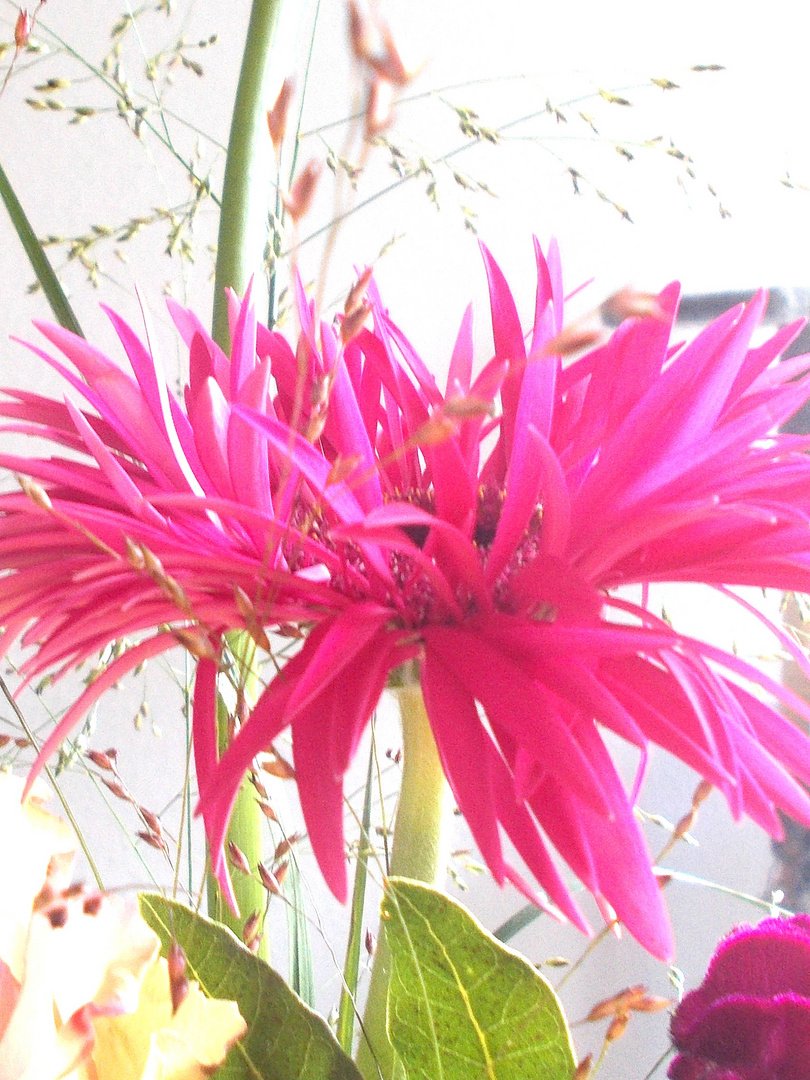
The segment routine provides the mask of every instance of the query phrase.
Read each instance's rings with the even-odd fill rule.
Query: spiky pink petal
[[[810,720],[809,708],[746,661],[670,627],[646,608],[651,581],[683,581],[810,590],[810,438],[773,433],[810,395],[810,358],[771,365],[799,327],[793,325],[753,349],[749,340],[765,304],[763,295],[720,318],[685,347],[670,344],[679,288],[667,286],[646,314],[628,320],[601,346],[563,368],[553,350],[563,326],[563,286],[556,244],[544,255],[538,244],[534,320],[525,333],[504,274],[484,249],[495,354],[473,373],[472,314],[463,316],[445,394],[370,282],[373,322],[344,346],[337,328],[318,320],[299,280],[294,283],[301,332],[295,344],[257,324],[249,298],[228,297],[234,355],[226,358],[193,314],[169,305],[191,355],[185,410],[170,396],[152,345],[111,314],[133,372],[60,329],[43,330],[68,363],[33,348],[84,400],[84,409],[13,390],[0,407],[9,431],[48,438],[60,451],[49,459],[4,454],[0,463],[40,485],[0,496],[0,650],[17,640],[34,650],[22,669],[25,679],[68,670],[124,634],[136,643],[69,710],[48,749],[120,672],[181,639],[200,657],[195,689],[195,745],[200,799],[216,875],[229,888],[223,845],[233,800],[252,759],[291,725],[297,783],[315,854],[336,894],[347,890],[342,820],[343,779],[389,671],[406,660],[419,660],[428,713],[452,789],[495,876],[536,895],[504,858],[503,839],[510,839],[549,898],[535,898],[585,925],[546,847],[552,843],[610,920],[615,913],[653,953],[669,956],[672,941],[649,856],[632,811],[651,741],[670,750],[722,790],[735,817],[747,813],[776,836],[780,809],[810,822],[808,740],[759,695],[760,690]],[[291,621],[306,626],[308,638],[266,689],[220,761],[214,730],[218,642],[230,628],[262,636]],[[639,776],[626,792],[601,739],[607,728],[638,748]],[[642,603],[616,590],[639,585]],[[774,641],[797,652],[778,629]]]

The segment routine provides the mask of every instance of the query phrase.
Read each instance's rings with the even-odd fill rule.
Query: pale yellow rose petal
[[[153,1032],[171,1022],[171,1004],[168,986],[168,973],[166,961],[161,958],[149,968],[143,979],[138,1007],[134,1013],[115,1017],[102,1017],[96,1020],[96,1045],[93,1059],[100,1080],[114,1077],[118,1080],[143,1080],[151,1049]]]
[[[81,900],[68,904],[70,911],[69,921],[63,932],[55,934],[52,946],[54,953],[54,999],[60,1016],[66,1019],[87,1003],[92,1003],[96,1011],[104,1013],[134,1012],[138,1005],[141,980],[158,955],[160,944],[157,936],[141,918],[136,899],[112,895],[92,896],[98,906],[88,915]]]
[[[54,978],[54,957],[50,942],[65,928],[54,928],[45,914],[37,913],[31,917],[26,947],[23,982],[13,1013],[0,1041],[0,1080],[57,1080],[73,1070],[88,1056],[93,1045],[94,1035],[87,1015],[81,1012],[67,1024],[58,1024],[55,1016],[52,989]]]
[[[98,1080],[202,1080],[223,1062],[230,1047],[247,1029],[234,1003],[206,999],[195,982],[190,984],[188,995],[173,1017],[171,1005],[167,963],[161,958],[148,972],[143,982],[138,1010],[135,1014],[99,1019],[96,1023],[97,1042],[93,1058]]]
[[[207,1076],[223,1062],[230,1046],[244,1034],[247,1028],[235,1002],[209,999],[202,992],[196,982],[191,982],[187,996],[172,1019],[170,1027],[157,1033],[155,1040],[164,1058],[162,1080],[193,1080]]]
[[[159,954],[159,940],[142,919],[135,901],[117,896],[84,895],[80,893],[57,897],[33,913],[29,920],[22,985],[11,1015],[0,1038],[0,1080],[56,1080],[75,1071],[91,1054],[95,1041],[95,1023],[100,1016],[120,1014],[124,1010],[134,1011],[138,1005],[141,979]],[[119,1080],[112,1072],[108,1080]],[[87,1073],[92,1078],[92,1069],[88,1064]]]
[[[76,846],[75,836],[67,824],[46,811],[43,804],[48,797],[48,789],[43,785],[36,785],[24,804],[20,804],[25,781],[9,774],[0,772],[0,866],[13,869],[13,887],[0,889],[0,958],[7,964],[17,981],[21,983],[27,930],[33,901],[42,889],[50,866],[58,867],[59,873],[54,885],[58,889],[65,886]]]

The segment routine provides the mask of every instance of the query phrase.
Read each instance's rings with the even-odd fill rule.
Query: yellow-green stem
[[[264,930],[263,919],[267,904],[267,894],[255,870],[263,855],[263,818],[258,806],[256,793],[250,783],[244,783],[238,792],[228,829],[227,842],[235,844],[245,857],[253,873],[249,876],[234,867],[230,870],[234,892],[239,909],[239,916],[235,915],[225,900],[213,875],[208,876],[208,911],[210,916],[230,928],[238,938],[242,941],[244,923],[255,912],[262,918],[260,929]],[[217,696],[217,720],[220,743],[226,745],[230,722],[228,710],[222,698]],[[262,933],[257,955],[269,961],[269,935]]]
[[[213,337],[225,351],[229,351],[230,338],[225,291],[229,286],[242,296],[250,277],[260,268],[267,234],[268,210],[272,187],[272,154],[265,113],[272,103],[266,99],[272,47],[283,0],[254,0],[252,7],[232,118],[222,195],[216,268],[213,319]]]
[[[448,857],[449,827],[452,807],[444,774],[430,727],[420,685],[414,682],[397,690],[403,729],[403,771],[392,846],[390,873],[440,887],[444,882]],[[391,964],[390,953],[381,924],[363,1020],[363,1029],[358,1050],[357,1063],[366,1080],[392,1080],[394,1069],[394,1052],[388,1039],[386,1030],[387,998]]]

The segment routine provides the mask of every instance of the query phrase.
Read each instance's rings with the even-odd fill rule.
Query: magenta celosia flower
[[[671,1024],[672,1040],[678,1053],[667,1070],[671,1080],[804,1080],[810,1059],[810,916],[798,915],[788,919],[768,918],[756,926],[739,926],[719,944],[701,987],[687,994],[675,1011]]]
[[[756,693],[762,686],[806,716],[807,707],[738,658],[678,632],[616,588],[672,580],[810,590],[810,465],[804,439],[770,433],[810,395],[809,361],[770,366],[797,327],[754,350],[747,347],[765,298],[728,313],[681,351],[668,345],[678,288],[663,290],[653,317],[628,319],[607,343],[564,369],[553,347],[562,326],[562,293],[556,248],[545,259],[538,248],[538,300],[528,348],[507,283],[487,252],[495,356],[473,379],[471,315],[462,322],[445,394],[371,291],[374,323],[343,346],[335,329],[317,324],[301,290],[297,299],[302,331],[295,350],[255,322],[249,299],[234,309],[234,354],[228,362],[189,313],[173,310],[192,357],[185,411],[170,398],[153,356],[114,315],[136,379],[77,339],[51,327],[44,332],[77,366],[86,384],[60,367],[98,415],[17,391],[1,410],[21,428],[90,455],[90,463],[3,456],[0,462],[41,485],[0,501],[0,615],[8,635],[38,646],[25,674],[75,665],[111,639],[171,625],[135,645],[92,684],[55,730],[46,752],[122,672],[180,640],[200,656],[194,698],[195,754],[203,814],[218,874],[226,878],[222,845],[235,792],[253,758],[290,725],[301,802],[314,852],[334,893],[345,898],[347,873],[342,828],[343,777],[391,670],[417,660],[431,726],[452,791],[494,876],[541,900],[505,861],[501,838],[506,833],[552,902],[582,928],[586,925],[548,851],[553,844],[590,891],[654,954],[670,956],[672,933],[627,792],[602,741],[601,728],[612,730],[644,751],[650,741],[662,744],[723,790],[735,814],[747,813],[778,836],[778,808],[810,824],[808,742]],[[241,626],[257,637],[286,621],[312,625],[302,648],[268,686],[221,761],[217,760],[214,713],[220,635]]]

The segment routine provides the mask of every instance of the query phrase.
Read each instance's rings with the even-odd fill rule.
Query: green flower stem
[[[83,336],[81,328],[53,269],[2,166],[0,166],[0,196],[6,207],[15,230],[24,248],[35,274],[55,317],[61,326],[79,336]]]
[[[445,880],[452,806],[446,781],[431,730],[420,685],[415,682],[397,689],[401,713],[403,734],[403,771],[395,825],[390,867],[390,874],[441,887]],[[363,1022],[363,1029],[357,1056],[357,1063],[366,1080],[391,1080],[394,1074],[394,1052],[386,1033],[387,996],[391,970],[391,956],[381,924]]]
[[[256,792],[250,782],[245,782],[238,793],[231,818],[226,842],[233,842],[245,856],[253,873],[249,876],[235,868],[231,869],[232,883],[240,913],[237,918],[225,900],[213,875],[208,877],[208,901],[209,915],[230,928],[241,941],[244,922],[255,912],[264,913],[267,906],[267,894],[255,869],[263,854],[263,829],[264,819],[258,805]],[[249,708],[254,705],[260,692],[260,683],[255,666],[255,644],[245,631],[234,631],[227,635],[228,644],[233,656],[245,705]],[[218,694],[217,703],[217,721],[219,748],[222,754],[227,747],[231,731],[231,718],[225,700]],[[258,952],[263,959],[269,959],[269,937],[262,935]]]
[[[228,286],[243,296],[249,278],[260,265],[265,241],[268,201],[270,194],[270,141],[266,126],[266,92],[272,49],[283,0],[253,0],[232,118],[221,203],[212,333],[214,338],[227,354],[231,350],[225,291]],[[263,817],[251,785],[243,784],[234,806],[227,838],[245,854],[253,872],[262,855]],[[242,921],[256,911],[265,911],[267,897],[259,879],[234,870],[232,878]],[[226,904],[213,877],[209,876],[209,913],[230,927],[241,938],[242,926]],[[228,745],[230,723],[227,709],[218,699],[218,732],[221,751]],[[237,640],[240,635],[234,635],[230,645],[238,659],[244,660],[249,673],[248,650],[252,643]],[[250,685],[244,687],[246,705],[251,705]],[[266,956],[266,934],[262,939],[260,954]]]
[[[238,792],[228,829],[227,842],[235,844],[247,859],[253,873],[249,876],[233,866],[229,867],[232,883],[240,914],[236,916],[225,900],[216,879],[209,872],[208,879],[208,914],[212,918],[231,929],[239,940],[243,940],[243,929],[245,921],[256,911],[263,917],[267,906],[267,894],[255,869],[263,856],[263,818],[257,803],[256,792],[249,783],[244,783]],[[217,697],[217,722],[221,745],[224,732],[226,741],[230,718],[227,707],[221,696]],[[269,961],[269,938],[267,934],[262,934],[257,955]]]
[[[270,140],[266,125],[266,111],[272,103],[266,100],[266,91],[272,48],[283,0],[254,0],[252,7],[232,118],[222,195],[215,283],[213,318],[213,338],[228,353],[230,340],[225,289],[229,287],[243,295],[250,277],[260,267],[267,233],[267,219],[272,176]]]

